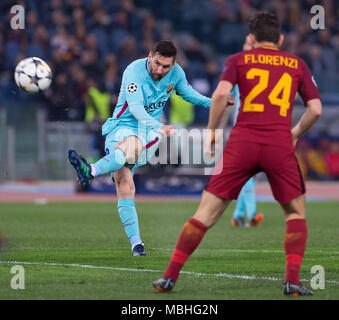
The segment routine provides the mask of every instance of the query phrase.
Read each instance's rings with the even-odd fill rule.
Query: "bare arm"
[[[175,65],[178,71],[179,80],[176,85],[175,88],[176,93],[180,96],[186,101],[191,103],[195,105],[199,105],[208,108],[210,107],[211,99],[211,98],[204,96],[194,89],[192,87],[188,82],[186,78],[185,72],[183,70],[179,65]]]
[[[306,110],[299,121],[291,131],[294,145],[295,145],[298,139],[306,132],[312,127],[319,118],[322,112],[322,105],[320,99],[312,99],[307,102],[307,106]]]
[[[227,106],[231,105],[229,102],[229,93],[231,92],[233,85],[228,81],[221,80],[218,85],[212,96],[212,99],[209,116],[209,120],[207,128],[207,135],[205,144],[204,148],[204,152],[209,156],[214,157],[219,148],[218,143],[220,131],[218,137],[216,137],[215,129],[219,129],[224,126],[228,116],[228,111]],[[215,146],[215,150],[213,150],[213,146]]]
[[[217,87],[212,96],[212,100],[210,109],[209,118],[207,129],[211,129],[213,130],[217,128],[219,124],[223,114],[229,104],[228,103],[229,94],[234,86],[228,81],[220,81]]]
[[[224,129],[226,126],[230,113],[230,108],[226,108],[226,109],[223,113],[221,118],[217,127],[219,129]]]
[[[236,103],[234,98],[229,95],[227,103],[227,107],[225,110],[222,115],[221,120],[220,118],[219,124],[217,128],[220,129],[224,129],[226,127],[227,121],[228,121],[231,110],[231,108],[228,108],[229,106],[233,106]]]

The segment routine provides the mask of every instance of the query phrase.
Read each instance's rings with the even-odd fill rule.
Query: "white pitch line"
[[[64,264],[58,263],[38,262],[16,261],[0,261],[0,264],[7,264],[30,265],[41,265],[50,266],[71,267],[75,267],[91,269],[101,269],[119,271],[144,272],[162,273],[162,270],[144,269],[123,268],[103,266],[99,266],[76,264]],[[238,275],[223,273],[213,274],[192,272],[188,271],[181,271],[180,274],[187,274],[197,276],[202,276],[223,277],[232,279],[257,280],[284,281],[285,280],[281,278],[269,277],[261,277],[253,275]],[[325,280],[325,283],[339,284],[339,281],[333,280]],[[302,279],[300,280],[306,282],[311,281],[308,279]]]

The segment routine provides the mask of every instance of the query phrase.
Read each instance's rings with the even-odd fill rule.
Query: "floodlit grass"
[[[164,203],[137,203],[142,238],[146,247],[148,257],[132,257],[130,246],[121,224],[115,203],[50,203],[45,205],[0,203],[0,230],[8,239],[8,249],[0,255],[0,299],[72,299],[161,300],[165,299],[184,300],[275,299],[296,299],[282,296],[282,286],[285,269],[285,256],[283,246],[285,223],[279,205],[272,203],[258,203],[258,210],[266,214],[263,223],[257,228],[233,228],[230,223],[231,213],[235,205],[233,203],[219,222],[208,232],[198,248],[186,263],[174,289],[171,294],[160,294],[152,290],[152,282],[160,277],[167,266],[183,225],[193,214],[199,202],[168,202]],[[298,299],[339,299],[339,242],[338,231],[339,223],[339,202],[311,202],[307,204],[308,244],[302,266],[301,277],[305,286],[310,287],[311,267],[318,264],[324,267],[326,281],[324,290],[314,290],[314,297],[303,297]],[[25,290],[13,290],[9,284],[14,275],[9,271],[14,264],[23,265],[25,273]]]

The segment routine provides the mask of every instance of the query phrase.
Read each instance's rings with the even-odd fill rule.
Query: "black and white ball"
[[[130,83],[127,88],[128,90],[128,92],[133,93],[137,91],[137,85],[134,83]]]
[[[49,88],[51,84],[52,80],[52,73],[50,68],[46,62],[39,58],[35,57],[31,57],[23,60],[19,62],[15,69],[14,78],[16,83],[20,88],[26,92],[33,94],[41,92]]]

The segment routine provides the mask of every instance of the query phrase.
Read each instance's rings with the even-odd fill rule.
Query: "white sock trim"
[[[91,168],[91,174],[94,178],[96,175],[96,169],[94,165],[92,164],[90,164]]]

